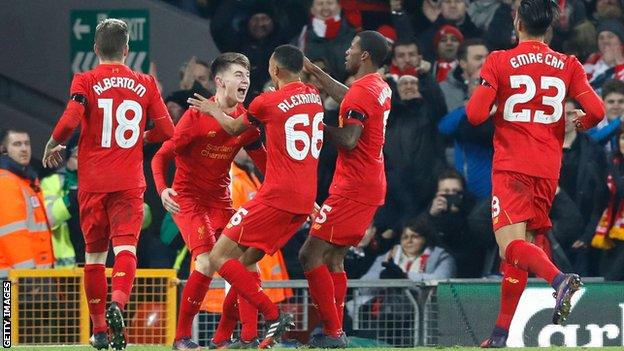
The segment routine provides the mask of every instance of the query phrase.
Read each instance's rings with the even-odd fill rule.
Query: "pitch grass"
[[[360,348],[360,350],[367,351],[403,351],[407,350],[424,351],[438,351],[442,350],[453,351],[457,350],[476,351],[484,350],[477,347],[466,347],[456,346],[454,347],[427,347],[405,348]],[[94,348],[87,346],[43,346],[39,347],[25,346],[17,346],[13,349],[21,351],[95,351]],[[516,350],[527,351],[570,351],[581,350],[585,351],[598,350],[607,350],[609,351],[622,350],[622,347],[608,347],[596,348],[574,347],[568,347],[554,346],[547,348],[530,347],[524,348],[509,348],[510,351]],[[167,351],[171,350],[171,346],[132,346],[132,345],[125,349],[128,351]],[[274,350],[278,351],[295,350],[291,348],[275,348]],[[309,350],[322,350],[320,349],[306,349]]]

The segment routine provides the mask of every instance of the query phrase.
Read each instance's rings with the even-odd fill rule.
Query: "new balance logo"
[[[520,281],[518,279],[510,278],[512,277],[508,277],[506,278],[505,279],[505,280],[512,284],[516,284]]]
[[[87,302],[90,304],[97,304],[101,302],[101,299],[97,298],[93,299],[91,299]]]
[[[117,272],[112,276],[115,277],[123,277],[127,274],[124,272]]]

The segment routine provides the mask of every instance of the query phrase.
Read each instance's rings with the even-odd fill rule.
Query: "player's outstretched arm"
[[[231,135],[241,135],[249,126],[245,120],[244,116],[241,116],[235,119],[225,114],[219,107],[217,103],[206,98],[196,93],[193,95],[197,98],[188,98],[187,102],[192,106],[189,107],[202,113],[210,115],[216,119],[217,121],[226,132]]]
[[[363,129],[362,125],[356,124],[348,124],[342,128],[325,125],[324,130],[330,140],[339,147],[349,150],[353,150],[357,145],[359,139],[361,135]]]
[[[348,89],[348,87],[334,79],[328,74],[321,69],[310,61],[307,57],[304,57],[304,70],[316,77],[323,87],[323,88],[336,102],[340,103],[343,99]]]
[[[492,111],[492,107],[496,97],[496,92],[491,86],[480,85],[475,90],[466,107],[466,113],[469,122],[474,125],[478,125],[486,121],[489,117]]]

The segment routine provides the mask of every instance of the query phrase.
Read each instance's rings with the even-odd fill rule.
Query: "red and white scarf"
[[[318,37],[323,38],[327,40],[331,40],[335,38],[338,34],[340,30],[341,22],[341,18],[340,14],[335,16],[324,20],[316,17],[313,17],[311,21],[311,27],[314,32]]]
[[[617,189],[615,181],[610,174],[607,179],[607,185],[610,193],[608,206],[603,213],[591,242],[591,246],[595,248],[606,250],[612,249],[614,245],[613,240],[617,240],[624,241],[624,201],[621,200],[620,203],[616,203],[615,200]]]

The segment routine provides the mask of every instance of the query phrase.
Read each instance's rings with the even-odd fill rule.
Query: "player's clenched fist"
[[[179,207],[178,203],[175,202],[172,197],[178,195],[176,191],[171,188],[167,188],[162,191],[161,196],[161,201],[165,209],[172,214],[177,213],[180,211],[180,207]]]

